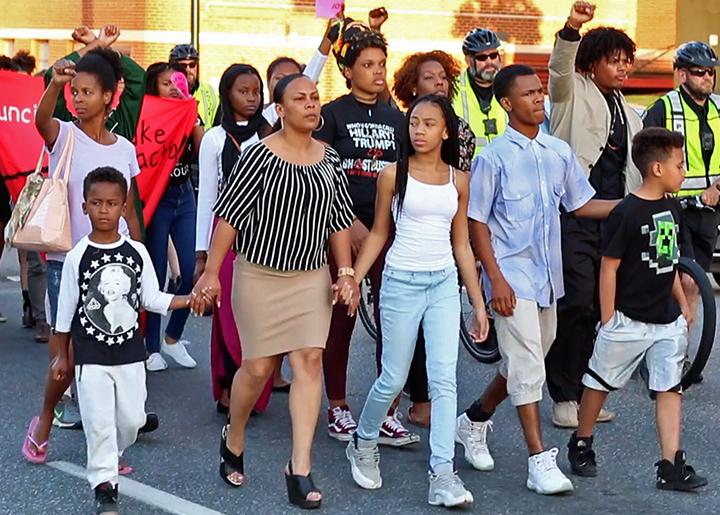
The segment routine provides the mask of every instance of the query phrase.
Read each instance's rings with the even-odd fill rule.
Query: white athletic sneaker
[[[346,456],[350,462],[352,477],[356,484],[365,489],[379,489],[382,485],[382,479],[380,473],[379,464],[380,456],[377,442],[373,442],[360,439],[354,434],[346,448]]]
[[[579,424],[578,419],[578,403],[574,401],[566,401],[562,402],[553,403],[553,410],[552,421],[555,426],[561,428],[577,428]]]
[[[146,361],[146,367],[147,371],[151,372],[162,371],[168,369],[168,364],[167,363],[159,352],[150,354]]]
[[[162,342],[161,347],[162,352],[166,354],[171,358],[179,365],[185,368],[195,368],[197,364],[195,360],[189,355],[185,347],[185,344],[181,341],[179,341],[174,344],[167,344],[166,342]]]
[[[487,444],[487,434],[488,430],[492,431],[493,424],[490,420],[483,422],[472,422],[464,412],[456,419],[455,441],[463,446],[465,450],[465,458],[468,463],[472,465],[475,469],[483,471],[489,471],[494,469],[494,461],[489,451]]]
[[[572,401],[553,403],[553,410],[552,421],[555,426],[561,428],[570,428],[574,429],[578,427],[579,423],[579,406],[577,402]],[[612,421],[615,417],[615,413],[604,408],[602,408],[597,417],[596,422],[603,423]]]
[[[467,490],[456,472],[448,471],[439,474],[429,473],[429,485],[428,504],[436,506],[454,507],[472,503],[474,499],[471,492]]]
[[[532,490],[540,494],[549,495],[572,491],[573,487],[571,482],[559,469],[556,462],[556,457],[558,453],[558,448],[553,448],[528,458],[528,477],[526,485],[528,489]]]

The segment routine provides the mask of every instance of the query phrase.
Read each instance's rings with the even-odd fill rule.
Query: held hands
[[[515,294],[512,288],[503,276],[501,275],[496,279],[491,281],[492,287],[492,306],[496,313],[504,317],[512,316],[517,303]]]
[[[589,2],[583,1],[576,1],[573,5],[567,21],[570,26],[579,30],[582,25],[592,20],[594,16],[595,9],[595,5]]]
[[[88,45],[97,39],[97,38],[90,28],[84,25],[78,27],[73,31],[72,36],[73,40]]]
[[[190,305],[191,309],[194,313],[204,313],[207,307],[214,303],[219,309],[221,304],[220,300],[221,288],[220,282],[217,274],[210,274],[205,271],[196,283],[191,293]]]
[[[360,294],[359,287],[355,279],[351,276],[341,276],[334,285],[332,285],[333,298],[332,303],[334,306],[340,299],[348,308],[348,316],[354,316],[360,300]]]
[[[69,82],[76,76],[75,63],[67,59],[60,59],[52,66],[52,81],[57,84],[61,85]]]

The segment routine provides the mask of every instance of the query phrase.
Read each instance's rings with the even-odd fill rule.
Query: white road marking
[[[130,497],[148,505],[153,506],[175,515],[224,515],[223,513],[211,509],[133,480],[120,476],[120,495]],[[87,476],[86,469],[73,463],[62,461],[53,461],[46,464],[51,467],[73,476],[86,480]]]

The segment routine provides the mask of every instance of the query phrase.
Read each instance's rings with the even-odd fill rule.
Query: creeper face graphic
[[[665,211],[653,215],[653,220],[654,230],[650,231],[648,224],[641,227],[642,235],[649,234],[649,241],[650,247],[655,249],[654,258],[651,252],[643,252],[641,257],[643,261],[647,261],[651,268],[655,268],[658,274],[672,272],[675,264],[679,261],[679,249],[677,243],[678,229],[670,211]]]

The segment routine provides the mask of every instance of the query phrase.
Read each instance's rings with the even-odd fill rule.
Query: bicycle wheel
[[[477,341],[469,334],[468,329],[472,324],[473,308],[464,286],[461,286],[460,292],[461,296],[460,337],[465,348],[471,356],[481,363],[488,364],[493,364],[500,360],[500,356],[497,341],[497,337],[492,316],[488,313],[490,324],[490,329],[486,341]]]
[[[678,271],[682,274],[684,290],[691,295],[687,296],[692,308],[693,302],[693,293],[696,300],[695,318],[688,332],[688,347],[687,356],[689,365],[685,367],[681,383],[683,388],[686,389],[696,382],[705,367],[713,346],[716,327],[716,306],[714,293],[706,273],[694,260],[682,256],[678,265]]]
[[[358,311],[360,319],[365,329],[374,342],[377,338],[377,329],[375,324],[374,309],[375,297],[371,288],[371,284],[367,276],[360,285],[360,302]]]

